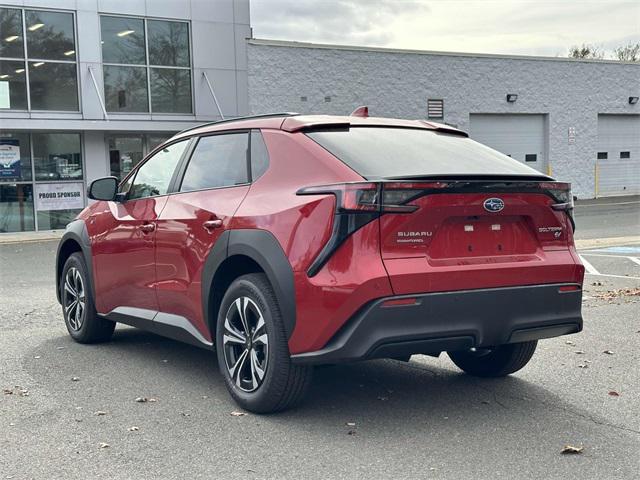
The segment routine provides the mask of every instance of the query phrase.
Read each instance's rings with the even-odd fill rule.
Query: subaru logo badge
[[[485,209],[489,212],[494,212],[492,213],[500,212],[504,207],[504,201],[499,198],[490,198],[486,200],[485,200],[483,205]]]

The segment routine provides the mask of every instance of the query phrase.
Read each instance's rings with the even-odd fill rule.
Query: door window
[[[180,190],[181,192],[237,185],[248,183],[247,163],[248,133],[233,133],[209,136],[200,138],[187,167]]]
[[[146,161],[138,170],[129,193],[128,199],[135,199],[153,196],[164,195],[168,192],[169,186],[176,167],[190,140],[184,140],[168,146],[158,152]]]

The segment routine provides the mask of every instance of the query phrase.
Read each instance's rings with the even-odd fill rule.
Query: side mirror
[[[95,200],[112,201],[116,199],[116,197],[118,186],[118,179],[115,177],[104,177],[95,180],[91,183],[88,189],[88,198]]]

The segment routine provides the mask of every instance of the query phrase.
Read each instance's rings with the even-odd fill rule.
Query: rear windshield
[[[377,127],[352,127],[347,130],[325,130],[308,132],[307,135],[366,179],[375,179],[395,177],[444,176],[468,176],[507,175],[540,176],[539,172],[505,155],[466,137],[420,129]]]

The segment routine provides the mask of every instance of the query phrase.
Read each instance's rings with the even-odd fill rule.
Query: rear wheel
[[[537,344],[537,340],[527,342],[508,344],[488,349],[477,349],[462,351],[448,352],[449,356],[455,365],[468,374],[481,377],[499,377],[508,375],[521,369],[527,364],[534,354]]]
[[[270,413],[293,407],[302,400],[310,384],[312,371],[311,367],[295,365],[291,362],[287,338],[278,303],[270,283],[265,275],[255,273],[241,276],[233,282],[225,294],[218,316],[216,332],[216,347],[219,367],[231,395],[238,404],[247,410],[259,413]]]
[[[60,280],[60,295],[65,323],[70,336],[79,343],[95,343],[108,341],[111,337],[115,328],[115,323],[100,317],[96,311],[88,271],[84,259],[80,253],[74,253],[65,262]]]

